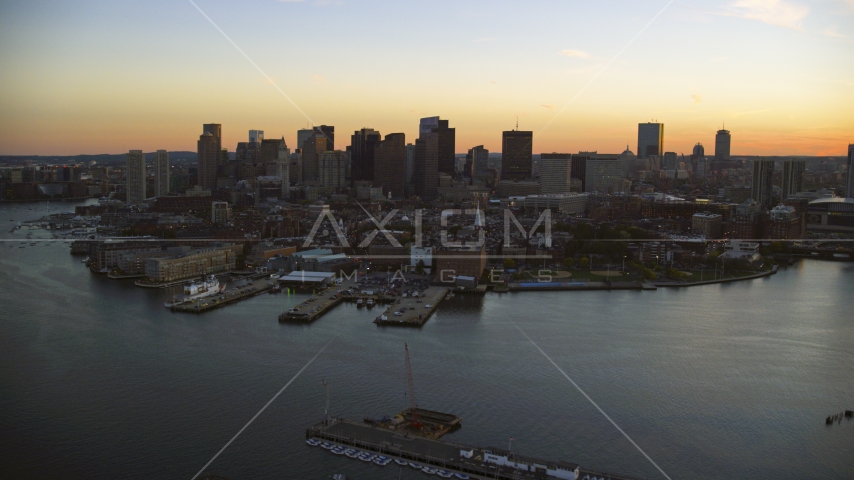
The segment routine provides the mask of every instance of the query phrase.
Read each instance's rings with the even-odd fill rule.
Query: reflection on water
[[[263,295],[201,316],[170,313],[161,305],[178,290],[148,290],[88,272],[63,244],[25,249],[0,247],[0,372],[4,470],[22,478],[61,475],[70,478],[114,476],[118,472],[149,478],[191,477],[331,338],[335,342],[214,463],[210,470],[231,478],[323,478],[338,471],[356,478],[398,478],[397,468],[370,466],[304,446],[303,429],[322,417],[325,400],[321,380],[330,380],[331,412],[356,419],[392,414],[407,406],[402,343],[410,344],[417,401],[422,407],[453,412],[463,417],[463,428],[448,438],[462,442],[503,446],[511,436],[515,451],[578,462],[586,466],[650,478],[662,477],[519,332],[517,325],[546,351],[672,478],[854,478],[854,421],[826,429],[824,417],[854,405],[854,328],[850,311],[854,287],[854,264],[804,260],[772,277],[742,283],[657,291],[539,292],[456,296],[444,303],[423,329],[378,328],[371,323],[376,313],[345,304],[310,326],[278,324],[278,313],[302,301],[306,295]],[[27,210],[7,205],[0,222],[26,219]],[[403,470],[401,478],[426,478],[420,473]]]

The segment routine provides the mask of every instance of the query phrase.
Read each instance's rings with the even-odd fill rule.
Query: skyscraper
[[[203,189],[215,189],[216,185],[217,168],[222,158],[220,146],[220,141],[206,128],[210,126],[205,124],[205,130],[198,140],[197,147],[198,183]]]
[[[755,201],[762,205],[765,210],[772,208],[773,182],[773,176],[775,164],[774,160],[755,160],[753,167],[753,179],[751,193],[751,198]]]
[[[502,164],[501,181],[517,181],[532,177],[532,149],[533,131],[524,131],[513,130],[502,132]]]
[[[663,153],[663,135],[664,125],[660,123],[649,123],[638,123],[638,148],[637,152],[638,158],[646,158],[650,156],[657,156],[661,157]]]
[[[676,152],[665,152],[662,161],[661,165],[661,169],[666,170],[676,170],[677,168],[678,158]]]
[[[467,174],[472,178],[480,176],[487,176],[491,175],[489,171],[489,151],[482,145],[474,147],[467,152],[466,160],[467,164],[471,161],[471,170]]]
[[[312,133],[299,146],[302,150],[302,157],[301,174],[303,182],[310,182],[318,180],[319,170],[318,162],[320,153],[324,151],[334,150],[334,126],[321,125],[312,127]],[[300,130],[297,135],[304,135],[304,131]]]
[[[804,190],[804,175],[806,164],[805,160],[788,160],[783,162],[783,170],[781,194],[781,200],[786,200],[791,196]]]
[[[542,195],[553,194],[561,194],[570,193],[571,169],[571,163],[572,155],[567,153],[542,153],[540,159],[540,191]]]
[[[414,171],[415,145],[411,143],[406,145],[406,185],[412,184],[413,180]]]
[[[415,188],[415,193],[423,199],[432,199],[436,197],[438,189],[438,159],[439,141],[438,134],[434,132],[422,132],[420,138],[416,139],[415,147],[413,180]]]
[[[622,178],[622,164],[619,155],[595,154],[586,159],[584,191],[589,192],[612,193],[615,189],[615,184]]]
[[[384,140],[375,145],[375,156],[374,185],[382,188],[385,195],[391,194],[392,198],[403,198],[406,176],[406,150],[405,135],[401,133],[394,133],[385,136]]]
[[[280,156],[280,150],[283,146],[288,152],[289,157],[290,152],[283,137],[279,139],[268,139],[261,137],[260,146],[259,163],[264,164],[264,170],[263,174],[269,176],[278,176],[278,164]]]
[[[580,152],[577,154],[571,156],[571,169],[570,173],[571,179],[577,179],[581,184],[581,191],[586,193],[586,180],[587,160],[594,158],[597,154],[597,152]]]
[[[138,204],[146,199],[146,182],[145,159],[144,153],[140,150],[130,150],[126,155],[126,203],[130,205]]]
[[[219,152],[222,148],[222,139],[221,124],[203,124],[203,133],[207,132],[212,134],[215,140],[216,144],[216,148]],[[221,164],[223,163],[220,158],[219,163]]]
[[[366,181],[373,182],[375,175],[375,147],[382,139],[380,132],[369,128],[362,128],[351,136],[350,154],[351,170],[351,178],[353,182],[362,181]]]
[[[346,168],[348,161],[347,152],[339,150],[323,150],[318,153],[318,175],[319,185],[337,190],[346,187]]]
[[[717,132],[715,139],[715,160],[720,161],[728,161],[731,157],[731,136],[729,130],[722,129]]]
[[[702,144],[701,143],[697,143],[693,148],[692,159],[700,159],[705,157],[704,148]]]
[[[419,137],[430,132],[434,132],[438,134],[438,172],[447,174],[453,177],[455,174],[455,128],[449,128],[449,120],[443,120],[439,116],[433,117],[421,118],[419,126]]]
[[[854,144],[849,144],[848,149],[847,176],[846,197],[850,198],[854,198]]]
[[[169,155],[166,150],[157,150],[155,154],[154,164],[155,186],[154,196],[164,196],[169,194],[169,180],[170,174]]]
[[[264,131],[262,130],[249,130],[249,142],[263,142],[264,138]]]
[[[277,176],[281,181],[281,187],[280,198],[287,200],[290,195],[290,150],[287,146],[283,138],[278,148],[277,169]]]

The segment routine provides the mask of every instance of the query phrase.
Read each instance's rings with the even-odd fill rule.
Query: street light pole
[[[326,380],[322,380],[322,384],[325,388],[326,390],[326,400],[325,417],[324,415],[326,425],[328,426],[329,422],[329,384],[330,382]]]

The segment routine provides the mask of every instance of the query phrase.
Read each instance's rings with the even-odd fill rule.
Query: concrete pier
[[[405,298],[401,297],[390,306],[379,316],[374,321],[377,325],[392,326],[411,326],[418,327],[423,326],[435,311],[439,304],[451,293],[451,288],[431,286],[427,288],[421,296],[415,297],[408,296]]]

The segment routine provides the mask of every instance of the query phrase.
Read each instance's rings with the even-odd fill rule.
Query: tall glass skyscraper
[[[638,158],[646,158],[650,156],[657,156],[661,157],[663,153],[663,133],[664,125],[660,123],[642,123],[638,125],[638,147],[637,154]]]

